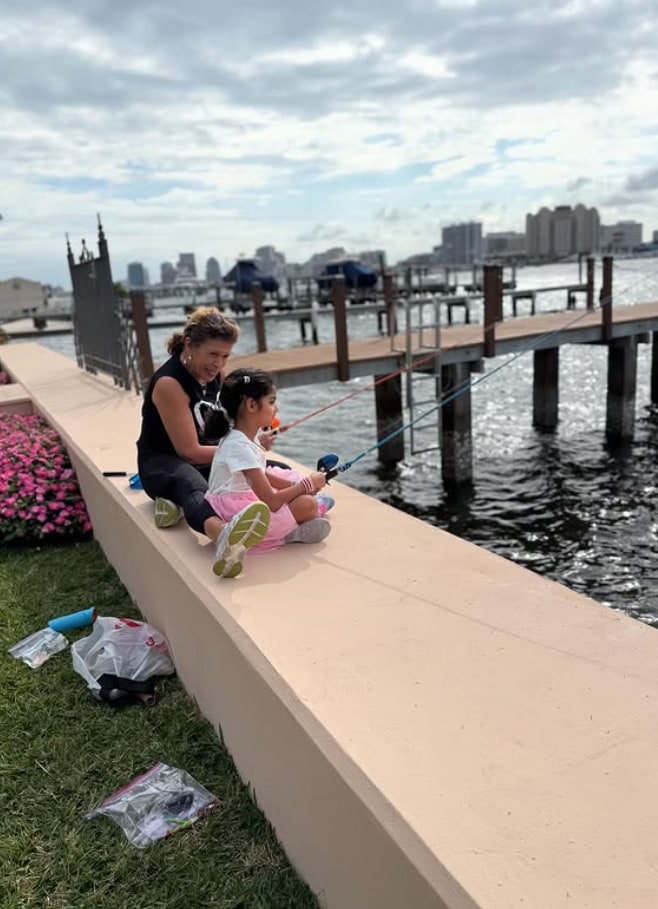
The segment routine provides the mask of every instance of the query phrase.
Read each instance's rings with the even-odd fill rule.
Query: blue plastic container
[[[66,615],[55,618],[48,621],[48,626],[52,629],[59,632],[80,628],[93,624],[96,617],[96,610],[91,606],[90,608]]]

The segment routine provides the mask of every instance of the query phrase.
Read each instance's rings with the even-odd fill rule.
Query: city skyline
[[[300,0],[292,0],[282,9],[258,0],[244,8],[200,0],[192,15],[169,0],[129,7],[33,0],[29,12],[11,0],[0,13],[0,63],[3,73],[0,221],[0,278],[16,274],[54,284],[68,283],[64,234],[69,233],[73,247],[94,236],[97,211],[109,235],[117,280],[125,276],[129,262],[147,261],[151,272],[182,246],[195,250],[198,263],[217,256],[222,266],[269,244],[297,263],[326,247],[385,249],[392,263],[440,244],[442,227],[459,222],[482,222],[483,233],[524,232],[526,213],[576,203],[598,208],[603,224],[637,220],[649,234],[658,227],[658,167],[655,150],[658,127],[658,24],[648,0],[625,4],[572,0],[531,7],[519,1],[421,0],[411,8],[382,0],[338,3],[306,15]]]

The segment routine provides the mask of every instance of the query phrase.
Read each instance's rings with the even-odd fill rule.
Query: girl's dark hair
[[[259,369],[239,368],[226,375],[220,392],[219,399],[222,409],[210,410],[206,418],[204,434],[207,440],[219,440],[227,434],[231,425],[231,421],[235,421],[243,401],[249,398],[258,401],[272,393],[275,384],[272,374]]]
[[[238,325],[214,307],[200,307],[189,316],[187,322],[182,331],[173,333],[167,343],[167,350],[172,355],[179,355],[184,349],[185,340],[188,339],[193,346],[197,346],[208,340],[223,340],[233,344],[237,341],[240,329]]]

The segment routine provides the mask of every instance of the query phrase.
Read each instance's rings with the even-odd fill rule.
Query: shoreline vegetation
[[[160,681],[156,706],[115,709],[94,699],[73,669],[69,649],[55,655],[36,671],[7,654],[8,647],[47,624],[48,619],[94,605],[99,615],[142,618],[96,542],[89,542],[50,543],[46,547],[0,548],[0,634],[2,643],[0,713],[0,760],[3,782],[0,798],[0,878],[5,883],[1,909],[127,909],[205,909],[318,909],[315,897],[292,869],[271,828],[240,779],[232,759],[209,723],[203,719],[176,676]],[[130,844],[118,826],[107,819],[83,820],[83,815],[124,784],[160,760],[185,770],[219,799],[219,807],[196,824],[140,851]],[[66,635],[70,643],[90,632],[83,629]]]

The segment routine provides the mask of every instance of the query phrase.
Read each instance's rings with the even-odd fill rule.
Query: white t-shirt
[[[266,453],[260,444],[249,439],[243,432],[233,429],[220,441],[212,463],[209,479],[209,491],[212,494],[244,492],[252,490],[242,472],[242,470],[258,468],[265,470],[266,464]]]

